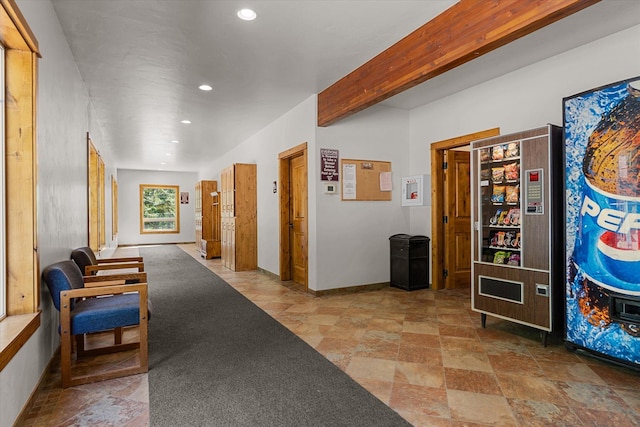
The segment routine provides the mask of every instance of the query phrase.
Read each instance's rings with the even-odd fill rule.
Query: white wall
[[[195,242],[195,186],[198,180],[197,172],[177,172],[118,169],[118,241],[120,245],[160,244],[173,243]],[[180,204],[180,224],[179,233],[163,234],[140,234],[140,184],[165,185],[179,185],[179,192],[189,192],[189,204]]]
[[[400,176],[396,171],[408,169],[408,111],[378,106],[328,128],[316,128],[317,97],[314,95],[213,163],[211,168],[200,173],[201,179],[219,179],[220,170],[233,163],[257,163],[258,181],[258,266],[263,269],[279,275],[279,195],[272,192],[273,181],[278,181],[278,153],[306,142],[308,149],[308,209],[309,213],[308,258],[308,283],[310,289],[317,290],[384,282],[389,280],[389,260],[388,237],[393,234],[408,232],[409,208],[401,208],[399,188]],[[393,202],[340,202],[340,195],[325,195],[319,171],[319,148],[332,148],[340,150],[340,157],[391,161],[394,172]]]
[[[200,173],[200,179],[210,179],[219,181],[221,170],[233,163],[255,163],[257,170],[257,196],[258,206],[257,210],[258,246],[258,267],[279,275],[279,193],[273,193],[273,181],[278,181],[278,154],[298,145],[306,142],[308,148],[309,176],[315,176],[314,164],[315,160],[315,126],[317,97],[313,95],[276,120],[268,126],[229,152],[212,162],[211,167]],[[315,199],[315,187],[309,186],[309,252],[310,281],[312,276],[311,271],[315,266],[313,259],[316,238]]]
[[[324,184],[320,179],[319,171],[309,177],[311,182],[316,187],[317,233],[317,280],[313,289],[324,290],[352,286],[388,282],[390,261],[389,238],[392,234],[409,233],[410,207],[401,207],[401,179],[409,171],[409,111],[381,106],[375,106],[326,128],[317,128],[317,156],[320,148],[338,149],[340,158],[385,161],[391,161],[393,186],[391,201],[341,201],[340,194],[330,195],[324,194]],[[319,159],[315,163],[319,169]]]
[[[410,130],[411,150],[410,168],[413,175],[430,173],[430,143],[499,126],[503,135],[542,126],[548,123],[562,125],[562,98],[613,82],[640,75],[640,25],[631,28],[531,65],[429,104],[412,110]],[[411,233],[431,235],[430,218],[431,208],[418,208],[411,211]]]
[[[87,155],[86,132],[90,133],[105,162],[107,180],[114,171],[111,152],[102,142],[102,131],[93,118],[93,110],[88,95],[50,1],[17,0],[18,5],[38,41],[42,56],[38,65],[37,122],[37,142],[38,172],[37,184],[38,250],[41,269],[58,260],[69,259],[71,249],[88,244],[87,209]],[[36,386],[45,368],[59,345],[58,324],[58,313],[52,306],[46,285],[41,285],[41,326],[0,373],[0,427],[11,426]],[[107,192],[107,237],[111,237],[110,189],[108,185]],[[115,242],[108,240],[110,246],[115,246]]]

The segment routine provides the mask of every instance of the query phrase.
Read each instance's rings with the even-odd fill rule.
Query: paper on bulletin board
[[[345,200],[356,200],[356,164],[343,164],[342,193],[342,198]]]
[[[392,173],[390,172],[380,172],[380,191],[392,191]]]

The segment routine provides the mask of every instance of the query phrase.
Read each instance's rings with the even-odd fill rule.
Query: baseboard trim
[[[117,248],[118,247],[138,247],[151,246],[172,245],[179,245],[194,244],[195,246],[195,241],[190,241],[188,242],[181,242],[159,243],[150,243],[128,244],[118,244]]]
[[[13,427],[18,427],[24,425],[31,410],[36,402],[36,399],[40,391],[44,385],[44,382],[49,374],[54,363],[59,363],[60,359],[60,346],[58,346],[50,360],[43,371],[36,386],[31,393],[30,397],[24,405],[13,425]]]
[[[264,269],[260,267],[258,267],[257,270],[261,273],[267,276],[272,279],[276,280],[280,280],[280,276],[276,274]]]
[[[390,282],[385,282],[363,285],[359,285],[318,291],[311,289],[306,289],[304,286],[291,281],[281,281],[280,276],[265,269],[260,267],[256,268],[260,273],[265,275],[274,280],[280,280],[282,286],[283,286],[305,292],[317,297],[329,295],[338,295],[376,291],[390,287]]]
[[[363,285],[359,285],[347,287],[330,289],[326,290],[320,290],[318,291],[310,289],[308,291],[315,296],[319,297],[329,295],[338,295],[376,291],[390,287],[390,282],[382,282],[378,283]]]

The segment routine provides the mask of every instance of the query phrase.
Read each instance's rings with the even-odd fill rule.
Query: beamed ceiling
[[[377,103],[408,110],[640,23],[640,2],[633,0],[511,0],[507,1],[447,0],[315,0],[280,1],[258,0],[51,0],[92,101],[95,117],[103,129],[101,146],[111,146],[118,168],[191,171],[205,170],[214,158],[228,151],[313,94],[318,93],[318,123],[324,127]],[[250,5],[259,15],[252,23],[238,20],[236,11]],[[48,40],[39,40],[44,61],[48,55]],[[214,87],[210,92],[201,92],[197,87],[204,82]],[[180,123],[183,118],[193,121],[188,126]]]

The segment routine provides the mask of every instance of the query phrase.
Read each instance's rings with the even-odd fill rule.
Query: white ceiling
[[[252,135],[311,95],[319,92],[454,4],[455,0],[288,0],[51,0],[88,90],[104,134],[100,145],[109,145],[113,150],[118,168],[188,171],[204,170],[210,161]],[[640,23],[640,0],[604,0],[594,6],[386,101],[386,105],[402,108],[413,108],[574,47]],[[259,17],[253,22],[239,21],[235,11],[248,6],[257,11]],[[213,85],[213,91],[203,92],[197,88],[202,83]],[[181,119],[190,119],[192,124],[180,124]]]

